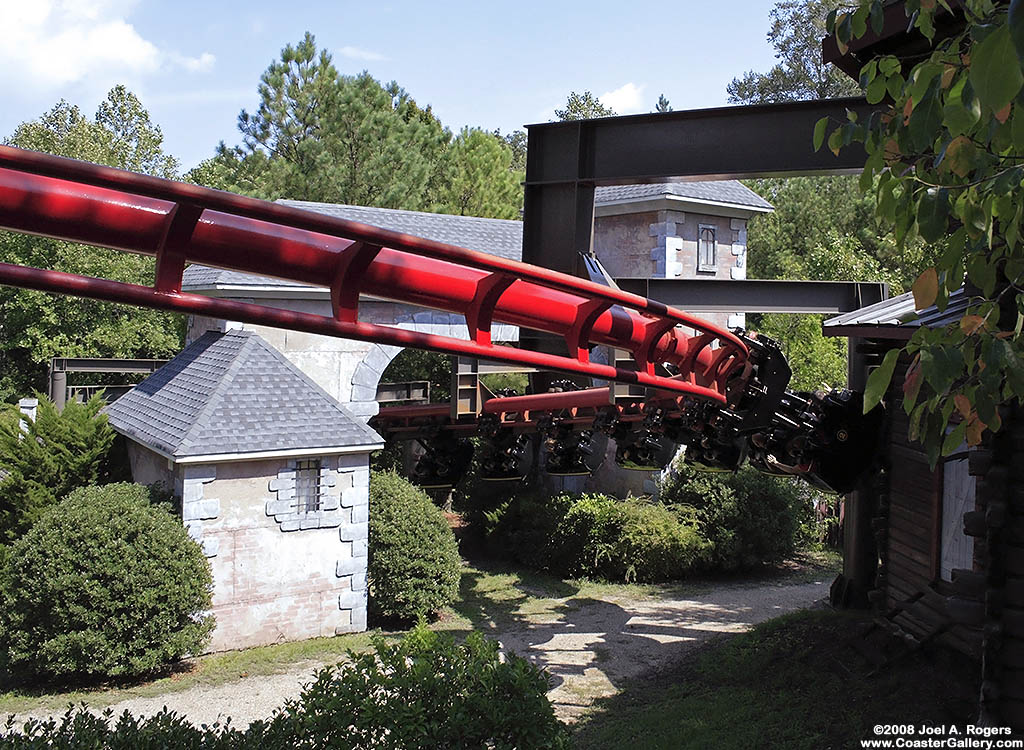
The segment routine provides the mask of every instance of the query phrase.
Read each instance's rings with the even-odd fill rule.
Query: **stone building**
[[[224,650],[361,630],[366,628],[366,573],[369,467],[370,452],[383,446],[381,438],[260,337],[246,330],[205,333],[170,362],[106,409],[111,427],[126,437],[134,481],[169,485],[182,500],[182,519],[211,562],[214,584],[212,610],[218,622],[209,648]]]

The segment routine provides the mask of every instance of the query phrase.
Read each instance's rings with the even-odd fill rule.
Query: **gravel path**
[[[500,640],[503,646],[546,668],[553,676],[552,700],[561,719],[574,722],[598,698],[615,694],[624,680],[656,667],[672,663],[717,634],[742,632],[754,624],[813,604],[829,593],[827,582],[747,586],[726,585],[688,599],[566,598],[555,615],[484,631]],[[153,698],[133,698],[110,706],[116,716],[127,710],[136,715],[151,715],[166,706],[197,724],[211,724],[231,716],[233,726],[243,727],[257,718],[267,717],[286,699],[297,695],[321,664],[307,661],[279,674],[246,678],[215,686],[199,686]],[[17,721],[53,715],[42,711],[20,714]]]

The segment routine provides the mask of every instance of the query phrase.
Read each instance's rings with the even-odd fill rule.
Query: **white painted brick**
[[[733,230],[741,230],[746,228],[746,219],[740,219],[734,218],[730,220],[730,228]]]
[[[215,519],[220,515],[221,505],[220,500],[215,498],[201,500],[199,504],[200,519]]]
[[[337,465],[339,470],[351,470],[359,468],[365,468],[368,463],[368,455],[361,453],[353,453],[349,454],[342,454],[338,456],[338,463]]]
[[[365,630],[367,626],[367,608],[363,606],[352,608],[351,619],[351,626],[359,632]]]
[[[354,591],[365,591],[367,587],[367,575],[364,571],[363,573],[355,573],[352,575],[351,588]]]
[[[301,529],[301,521],[297,519],[282,521],[280,524],[280,530],[284,532],[295,531]]]
[[[366,421],[379,413],[379,404],[375,401],[363,401],[359,402],[353,401],[345,404],[345,408],[355,417]]]
[[[201,521],[192,521],[186,523],[186,528],[189,535],[193,540],[198,541],[202,539],[203,531],[203,525]]]
[[[356,523],[354,524],[346,524],[340,527],[339,534],[341,541],[346,541],[363,540],[368,538],[368,523]]]
[[[730,271],[731,278],[735,280],[741,280],[746,278],[746,267],[732,267]]]
[[[201,540],[201,545],[203,553],[206,557],[215,557],[219,552],[219,538],[209,538]]]
[[[368,550],[367,540],[356,540],[351,543],[352,547],[352,554],[353,558],[366,558]]]
[[[189,503],[201,500],[203,498],[204,490],[203,483],[200,481],[185,480],[182,490],[182,499],[183,503]]]
[[[349,591],[339,594],[339,608],[354,610],[360,607],[365,607],[366,600],[366,596],[365,592]],[[356,619],[353,615],[353,621]]]
[[[209,482],[215,480],[217,471],[216,465],[210,464],[200,464],[185,467],[184,476],[185,481],[194,480],[205,482]]]
[[[339,526],[344,521],[340,513],[329,511],[325,509],[320,518],[320,528],[331,528]]]
[[[308,516],[308,515],[300,520],[300,528],[304,530],[311,529],[316,529],[320,527],[320,518],[316,516]]]
[[[366,573],[367,565],[365,558],[351,557],[353,558],[339,558],[336,563],[336,576],[340,578],[358,573]]]
[[[358,488],[369,488],[369,477],[370,475],[368,466],[366,463],[366,458],[364,458],[364,462],[362,466],[356,469],[353,476],[353,487]]]
[[[321,509],[325,511],[336,511],[340,506],[340,495],[333,493],[321,496]]]
[[[266,514],[269,516],[273,516],[290,513],[293,508],[292,502],[285,500],[274,500],[266,502]]]
[[[201,503],[197,501],[192,502],[182,502],[182,520],[186,522],[200,520],[202,517],[200,510]]]
[[[321,472],[321,486],[334,488],[337,484],[337,472],[325,470]]]
[[[290,500],[294,499],[295,495],[295,490],[293,485],[289,487],[285,487],[278,490],[277,494],[278,500]]]
[[[734,328],[746,328],[745,314],[741,313],[728,315],[727,327],[731,329]]]
[[[364,524],[368,522],[368,505],[362,505],[352,507],[352,520],[354,524]]]
[[[364,402],[369,401],[375,398],[377,390],[376,387],[376,381],[371,385],[366,385],[353,383],[351,391],[351,399],[354,401],[360,401]]]

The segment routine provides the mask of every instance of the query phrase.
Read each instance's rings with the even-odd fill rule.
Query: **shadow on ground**
[[[751,624],[811,605],[827,593],[827,583],[733,585],[685,594],[629,599],[611,595],[581,595],[579,587],[569,583],[512,574],[503,578],[510,584],[496,596],[493,574],[470,570],[463,573],[460,604],[455,608],[475,629],[499,640],[505,648],[517,653],[550,672],[552,689],[550,696],[561,718],[574,721],[599,698],[615,695],[632,677],[675,664],[696,648],[717,635],[744,632]]]

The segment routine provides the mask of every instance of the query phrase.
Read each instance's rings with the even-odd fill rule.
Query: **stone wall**
[[[218,621],[208,650],[220,651],[364,630],[366,626],[366,576],[368,516],[369,454],[361,453],[321,458],[321,510],[308,513],[294,512],[295,459],[282,459],[220,463],[216,465],[178,465],[173,474],[175,488],[182,498],[182,517],[191,537],[200,543],[211,564],[214,582],[212,612]],[[155,462],[142,458],[132,464],[144,470]],[[137,452],[154,454],[136,445]]]
[[[661,210],[598,216],[595,220],[594,239],[595,254],[612,277],[673,278],[746,279],[747,219],[665,209]],[[698,236],[702,226],[713,226],[716,237],[716,269],[712,271],[698,270]],[[734,327],[746,326],[743,314],[701,314],[706,319],[721,326]]]

